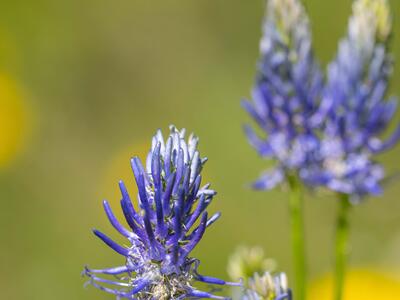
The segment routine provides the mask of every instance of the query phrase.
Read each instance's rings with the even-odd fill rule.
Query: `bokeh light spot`
[[[23,147],[27,134],[27,112],[22,91],[13,80],[4,74],[0,74],[0,168],[4,167],[13,160]]]
[[[396,298],[396,295],[400,295],[400,278],[395,277],[395,276],[371,269],[357,269],[349,271],[347,276],[345,288],[344,300],[365,300],[388,299],[392,299]],[[333,300],[333,279],[332,275],[328,275],[313,282],[310,289],[310,300]]]

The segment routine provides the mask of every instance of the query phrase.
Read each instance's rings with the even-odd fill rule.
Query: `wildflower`
[[[243,106],[258,125],[261,130],[266,136],[261,138],[248,125],[245,129],[250,143],[261,156],[274,159],[278,164],[275,168],[264,173],[253,186],[258,189],[270,189],[285,180],[288,174],[299,175],[301,170],[313,159],[312,154],[319,144],[319,140],[313,129],[313,125],[309,121],[311,116],[317,113],[319,97],[323,86],[323,82],[321,72],[312,52],[311,37],[308,18],[304,8],[299,0],[269,0],[267,4],[267,12],[263,28],[263,36],[260,44],[261,58],[259,62],[256,83],[252,92],[252,102],[244,101]]]
[[[313,167],[303,172],[303,177],[307,177],[311,182],[324,184],[329,188],[338,192],[352,195],[353,200],[368,194],[381,194],[380,182],[384,176],[383,168],[374,161],[374,154],[379,153],[394,146],[400,137],[400,125],[390,138],[384,141],[381,137],[382,133],[386,130],[396,110],[397,100],[393,98],[385,99],[389,78],[391,74],[393,62],[391,57],[388,53],[388,41],[391,31],[391,18],[388,4],[386,0],[356,0],[353,5],[353,14],[349,22],[347,35],[340,43],[336,59],[329,65],[326,86],[323,94],[323,98],[318,114],[312,118],[314,122],[323,122],[324,126],[322,142],[318,156],[319,163],[318,167]]]
[[[262,274],[268,271],[270,272],[275,271],[276,267],[276,261],[265,257],[264,250],[260,247],[256,246],[254,247],[250,247],[240,246],[231,256],[229,260],[228,269],[228,273],[232,280],[236,281],[242,279],[245,281],[256,273]]]
[[[249,281],[248,286],[242,299],[243,300],[292,300],[292,295],[291,291],[288,287],[286,275],[282,273],[275,275],[267,272],[262,275],[255,273],[253,277]]]
[[[205,230],[219,218],[220,214],[216,213],[209,218],[206,210],[216,193],[208,184],[201,186],[201,171],[207,159],[201,158],[197,148],[198,138],[191,134],[187,143],[184,139],[185,131],[179,131],[171,125],[169,137],[165,143],[160,131],[153,137],[151,150],[147,158],[145,169],[136,156],[131,161],[132,167],[139,193],[138,197],[139,207],[135,209],[124,184],[121,180],[119,186],[122,196],[121,205],[125,218],[130,230],[123,227],[115,217],[107,201],[103,203],[105,211],[113,227],[129,241],[129,246],[121,246],[99,231],[94,230],[94,234],[115,251],[125,257],[125,264],[121,266],[107,269],[86,269],[84,273],[90,278],[90,283],[100,289],[115,295],[119,298],[136,299],[173,299],[202,298],[225,299],[225,298],[195,289],[191,284],[196,281],[220,285],[236,285],[216,278],[200,275],[197,271],[200,261],[189,256],[191,252],[201,240]],[[108,279],[98,275],[114,275],[116,279]]]

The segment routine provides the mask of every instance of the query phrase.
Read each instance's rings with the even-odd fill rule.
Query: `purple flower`
[[[223,285],[227,284],[236,285],[219,279],[200,275],[197,271],[200,261],[189,256],[200,241],[207,228],[220,217],[219,212],[209,217],[206,210],[216,193],[208,184],[201,186],[201,171],[207,159],[201,158],[197,148],[198,138],[192,135],[186,143],[184,139],[185,131],[179,131],[171,125],[169,137],[165,143],[160,130],[153,138],[151,151],[148,156],[145,169],[137,157],[132,158],[131,163],[138,190],[139,207],[135,208],[123,182],[119,182],[122,200],[121,205],[129,229],[120,224],[114,215],[108,202],[104,200],[103,205],[107,216],[113,226],[127,240],[128,246],[121,246],[100,231],[94,230],[94,234],[116,252],[124,257],[125,262],[122,266],[104,269],[85,269],[85,275],[90,278],[90,283],[101,290],[114,294],[117,298],[136,299],[172,299],[203,298],[226,299],[207,292],[199,291],[192,286],[193,281],[199,281],[211,284]]]
[[[388,127],[398,106],[395,98],[385,99],[388,83],[392,70],[392,59],[388,53],[387,44],[391,29],[391,21],[389,7],[386,0],[356,0],[353,5],[353,14],[349,22],[347,36],[340,42],[337,57],[328,67],[327,80],[318,114],[313,117],[313,121],[323,124],[322,142],[317,155],[317,164],[303,173],[311,182],[316,181],[335,191],[353,195],[356,199],[367,194],[381,194],[381,188],[379,183],[384,177],[383,168],[374,161],[374,155],[394,146],[400,137],[400,125],[386,141],[381,138],[382,134]]]
[[[318,65],[313,56],[308,18],[299,0],[269,0],[267,6],[267,13],[263,28],[263,35],[260,46],[261,56],[258,66],[256,82],[252,92],[252,102],[243,100],[243,106],[254,120],[263,134],[263,137],[258,136],[252,128],[246,126],[245,130],[250,143],[262,157],[270,158],[276,161],[276,167],[264,173],[253,186],[258,189],[271,189],[284,180],[287,174],[297,174],[313,160],[313,153],[319,144],[319,139],[315,132],[314,126],[310,121],[310,117],[316,114],[323,85],[323,79]]]
[[[310,187],[324,186],[334,191],[351,195],[354,200],[369,194],[376,195],[381,193],[382,189],[380,183],[384,176],[383,167],[375,161],[374,155],[393,147],[400,137],[400,125],[388,139],[382,139],[382,134],[387,130],[397,108],[397,100],[393,98],[386,99],[388,81],[392,71],[392,60],[388,52],[388,41],[391,31],[391,18],[387,0],[358,0],[353,3],[353,14],[350,19],[347,36],[341,41],[336,59],[329,66],[325,81],[312,52],[308,18],[299,0],[269,0],[261,45],[261,56],[255,85],[252,95],[252,102],[244,101],[243,106],[255,121],[264,136],[260,137],[253,129],[247,126],[246,131],[250,143],[262,157],[271,158],[277,162],[273,169],[265,171],[253,186],[258,189],[271,189],[286,179],[288,175],[295,175]]]

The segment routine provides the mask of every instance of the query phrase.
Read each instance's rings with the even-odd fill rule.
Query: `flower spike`
[[[263,36],[260,43],[260,49],[261,57],[259,61],[256,82],[252,92],[252,101],[243,101],[242,105],[264,134],[260,136],[249,126],[245,126],[245,132],[250,143],[262,157],[275,160],[277,164],[275,168],[262,175],[254,185],[256,189],[271,189],[283,182],[289,173],[300,174],[312,158],[313,150],[318,147],[319,139],[313,130],[315,126],[309,118],[317,113],[320,95],[323,87],[323,78],[318,64],[313,54],[311,46],[311,36],[308,17],[300,0],[268,0],[267,5],[267,10],[263,28]]]
[[[388,140],[382,140],[382,135],[389,126],[397,107],[397,100],[393,98],[385,99],[388,85],[388,81],[393,69],[393,61],[388,51],[388,45],[392,24],[388,0],[356,0],[353,4],[353,13],[349,22],[347,36],[341,40],[336,59],[328,66],[327,81],[323,94],[319,115],[324,117],[321,146],[318,150],[317,159],[309,169],[303,171],[303,176],[309,183],[323,185],[337,192],[350,195],[354,203],[366,195],[379,195],[382,191],[380,183],[384,176],[384,171],[382,166],[374,161],[374,155],[391,148],[397,143],[400,137],[400,124]]]

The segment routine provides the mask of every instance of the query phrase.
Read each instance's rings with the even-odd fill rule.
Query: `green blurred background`
[[[56,1],[47,0],[27,1],[2,1],[0,8],[0,142],[0,197],[1,201],[0,220],[0,299],[109,299],[113,297],[92,288],[84,289],[80,273],[85,263],[97,268],[118,265],[122,260],[92,235],[91,228],[96,227],[116,237],[102,210],[101,200],[107,198],[118,212],[117,180],[124,178],[133,191],[134,185],[129,169],[129,158],[134,154],[144,155],[157,127],[165,130],[171,124],[196,132],[201,138],[200,151],[210,158],[205,170],[206,178],[219,193],[211,207],[212,211],[222,210],[223,217],[206,235],[195,253],[202,261],[201,272],[226,278],[226,264],[230,253],[240,244],[261,245],[269,256],[276,258],[281,268],[291,274],[286,195],[284,191],[254,192],[245,186],[270,164],[261,160],[246,142],[240,126],[249,119],[240,107],[240,99],[248,96],[254,75],[264,6],[262,1],[225,0],[125,1],[86,0]],[[400,185],[394,183],[386,188],[384,196],[367,202],[355,209],[352,224],[352,266],[371,266],[393,272],[400,268]],[[306,204],[306,222],[311,276],[316,279],[330,269],[334,214],[337,202],[330,195],[309,195]],[[351,7],[351,0],[306,0],[306,4],[311,18],[316,52],[324,65],[333,57],[339,37],[344,34]],[[392,52],[400,61],[400,0],[390,0],[395,20]],[[399,169],[399,147],[380,157],[390,174]],[[396,64],[390,92],[400,95],[400,64]]]

